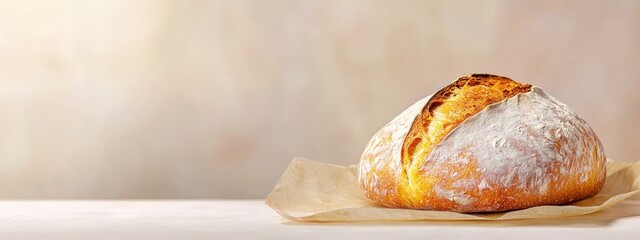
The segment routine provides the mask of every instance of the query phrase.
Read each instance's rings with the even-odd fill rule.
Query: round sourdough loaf
[[[376,203],[388,207],[439,210],[461,212],[491,212],[513,210],[542,205],[554,205],[565,204],[592,196],[599,192],[605,180],[605,157],[602,145],[589,125],[569,108],[537,87],[519,83],[504,77],[485,74],[474,74],[460,78],[438,92],[415,103],[377,132],[368,143],[359,163],[359,181],[365,195]]]

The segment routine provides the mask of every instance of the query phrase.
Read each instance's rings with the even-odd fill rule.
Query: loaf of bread
[[[596,195],[602,187],[605,179],[605,157],[602,145],[589,125],[569,108],[537,87],[516,82],[504,77],[485,74],[474,74],[460,78],[434,94],[415,103],[377,132],[368,143],[359,163],[359,182],[366,196],[376,203],[387,207],[465,212],[494,212],[520,209],[543,205],[561,205]]]

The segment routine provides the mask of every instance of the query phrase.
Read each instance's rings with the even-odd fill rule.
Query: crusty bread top
[[[403,144],[401,160],[402,164],[402,183],[399,190],[408,194],[419,192],[412,189],[411,176],[418,174],[419,168],[423,165],[432,149],[449,133],[465,120],[481,111],[487,106],[522,93],[530,91],[531,85],[518,83],[508,78],[489,74],[475,74],[462,77],[433,95],[422,110],[413,123]],[[415,196],[419,199],[423,196]]]
[[[424,98],[412,105],[379,130],[371,139],[364,150],[359,167],[360,185],[367,197],[375,203],[389,207],[440,210],[462,212],[490,212],[511,210],[543,205],[564,204],[595,195],[602,187],[606,175],[604,150],[596,135],[586,122],[564,104],[547,94],[540,88],[515,82],[507,78],[484,74],[474,74],[459,79],[435,94]]]

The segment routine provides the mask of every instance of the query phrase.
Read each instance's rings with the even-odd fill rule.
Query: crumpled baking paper
[[[584,215],[604,210],[615,205],[625,199],[640,191],[640,162],[632,163],[607,160],[607,176],[603,189],[596,196],[569,204],[557,206],[540,206],[519,210],[496,213],[468,214],[452,212],[388,208],[377,205],[365,197],[358,184],[357,169],[355,165],[349,166],[340,166],[299,158],[294,158],[266,200],[266,204],[282,216],[297,221],[332,222],[367,221],[440,220],[505,220],[554,218]]]

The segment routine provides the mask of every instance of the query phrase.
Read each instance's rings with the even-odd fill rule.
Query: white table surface
[[[317,224],[291,222],[281,217],[265,205],[262,200],[217,200],[195,201],[66,201],[0,201],[0,239],[216,239],[417,239],[454,239],[458,238],[479,239],[531,239],[605,239],[640,239],[640,201],[636,200],[625,201],[606,211],[586,216],[552,220],[497,222],[441,222],[425,221],[403,222],[351,223],[327,223]]]

